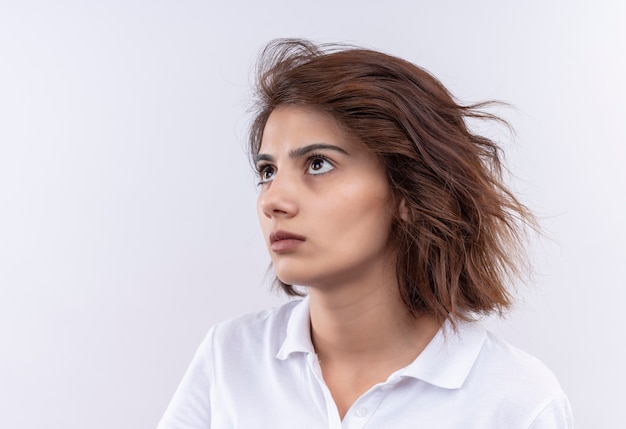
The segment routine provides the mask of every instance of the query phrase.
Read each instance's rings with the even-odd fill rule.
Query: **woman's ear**
[[[398,212],[399,215],[403,222],[409,222],[409,212],[408,208],[406,204],[406,199],[402,198],[399,205]]]

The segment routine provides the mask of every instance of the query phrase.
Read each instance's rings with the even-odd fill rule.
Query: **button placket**
[[[368,415],[368,411],[367,407],[363,406],[358,406],[355,410],[354,414],[355,414],[356,417],[362,418],[367,416]]]
[[[343,425],[339,416],[335,402],[323,378],[317,355],[313,354],[309,354],[306,359],[308,368],[314,375],[318,383],[324,397],[328,422],[328,429],[341,429]]]
[[[342,422],[342,429],[363,429],[371,418],[372,410],[374,409],[372,401],[364,401],[360,400],[361,403],[359,405],[355,404],[344,418]]]
[[[381,385],[374,387],[355,402],[352,407],[344,418],[342,425],[342,429],[363,429],[371,419],[376,410],[383,400],[386,395],[386,390],[381,388]]]

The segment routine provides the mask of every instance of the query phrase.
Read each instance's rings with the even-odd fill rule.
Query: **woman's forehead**
[[[353,152],[368,151],[364,144],[353,135],[331,115],[309,107],[297,106],[280,106],[273,110],[265,124],[261,141],[259,147],[258,153],[285,150],[306,144],[321,143],[331,144],[342,148],[347,151]]]

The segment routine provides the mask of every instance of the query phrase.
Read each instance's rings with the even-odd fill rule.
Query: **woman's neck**
[[[425,316],[415,317],[409,314],[400,297],[396,283],[394,279],[385,283],[352,285],[339,288],[310,289],[310,308],[312,340],[319,358],[326,361],[370,364],[374,362],[395,362],[406,365],[416,357],[430,341],[441,325],[434,318]]]
[[[343,418],[355,401],[375,384],[385,382],[391,374],[411,363],[429,343],[441,325],[432,317],[414,317],[409,314],[401,300],[395,281],[388,283],[363,282],[359,284],[345,285],[320,289],[309,288],[310,301],[311,335],[325,382],[335,402],[340,418]]]

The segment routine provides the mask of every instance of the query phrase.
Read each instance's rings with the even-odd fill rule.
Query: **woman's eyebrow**
[[[268,154],[263,154],[259,153],[254,156],[254,163],[255,165],[259,163],[261,161],[268,161],[272,162],[274,159],[274,157]]]
[[[345,155],[349,154],[342,148],[338,146],[324,143],[316,143],[298,148],[292,149],[289,153],[290,158],[296,158],[301,157],[311,152],[319,150],[331,150],[336,151]]]
[[[309,153],[319,150],[332,150],[341,153],[345,155],[349,155],[347,151],[342,148],[338,146],[324,143],[316,143],[312,144],[293,149],[289,151],[289,158],[296,158],[304,156]],[[274,156],[267,154],[260,153],[254,156],[254,160],[255,164],[261,161],[274,161]]]

